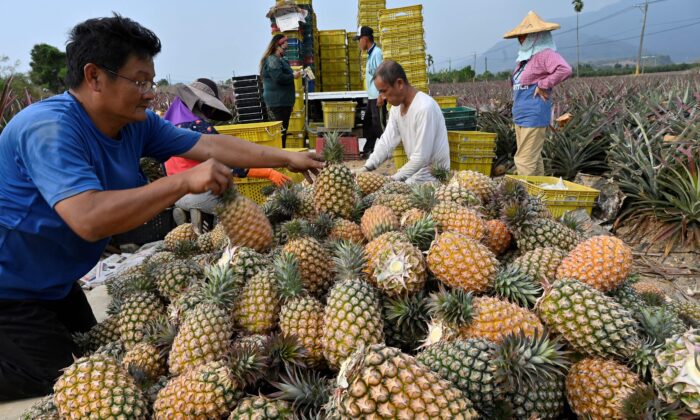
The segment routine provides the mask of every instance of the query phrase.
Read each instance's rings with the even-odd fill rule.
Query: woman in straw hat
[[[520,43],[516,67],[511,77],[513,92],[513,117],[516,131],[517,151],[514,159],[518,175],[544,175],[544,167],[541,154],[545,138],[546,127],[550,125],[552,108],[551,89],[572,75],[572,68],[556,51],[556,47],[551,34],[552,30],[560,29],[560,25],[543,21],[536,13],[530,11],[523,21],[515,28],[503,36],[507,39],[516,37]]]
[[[201,78],[187,85],[179,84],[176,91],[177,95],[163,117],[178,127],[188,129],[206,134],[218,134],[215,128],[209,121],[228,121],[234,117],[219,97],[219,91],[216,83],[209,79]],[[191,222],[198,231],[202,231],[202,213],[212,215],[219,198],[210,192],[199,194],[187,194],[175,203],[174,218],[178,224],[184,223],[186,218],[185,212],[189,210]],[[249,169],[233,168],[233,174],[238,177],[265,178],[279,186],[291,180],[289,177],[273,169],[267,168],[253,168]],[[200,162],[185,158],[175,156],[165,162],[166,173],[170,176],[187,170],[199,164]]]

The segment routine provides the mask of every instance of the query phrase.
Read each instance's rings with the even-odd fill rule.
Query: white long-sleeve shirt
[[[422,92],[418,92],[409,107],[405,115],[401,115],[402,106],[393,106],[390,111],[387,125],[383,134],[376,144],[373,152],[364,165],[369,170],[373,170],[392,156],[394,150],[401,142],[409,160],[392,178],[409,183],[422,183],[436,180],[431,174],[431,167],[436,164],[446,169],[450,168],[450,161],[449,146],[445,121],[440,108],[434,99]]]

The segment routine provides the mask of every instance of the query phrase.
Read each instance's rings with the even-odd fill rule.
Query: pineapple
[[[534,306],[538,298],[542,295],[543,289],[538,281],[528,274],[520,272],[517,268],[510,265],[503,268],[496,277],[493,289],[495,295],[502,297],[511,302],[521,306],[530,308]]]
[[[300,202],[299,208],[295,216],[298,217],[309,219],[316,216],[316,212],[314,203],[315,189],[313,185],[304,186],[299,194]]]
[[[473,192],[468,189],[464,188],[457,184],[439,186],[435,191],[435,198],[440,201],[452,202],[465,207],[477,207],[481,205],[481,199]]]
[[[401,353],[398,349],[378,344],[366,347],[361,345],[353,356],[345,362],[338,379],[338,388],[334,394],[335,404],[341,419],[360,418],[423,418],[468,419],[477,418],[477,413],[473,410],[471,401],[458,389],[449,382],[440,378],[411,356]]]
[[[499,220],[494,219],[486,222],[486,232],[483,241],[492,252],[496,255],[500,255],[510,248],[512,236],[506,224]]]
[[[248,247],[260,252],[269,249],[272,243],[273,235],[272,226],[260,207],[248,198],[242,195],[234,188],[230,188],[221,197],[221,201],[216,210],[218,218],[230,241],[231,245]]]
[[[228,244],[228,238],[221,224],[217,224],[214,229],[199,236],[196,241],[198,249],[203,253],[211,253],[223,249]]]
[[[390,178],[379,174],[375,172],[363,172],[365,173],[358,174],[356,178],[357,184],[361,191],[363,196],[365,196],[378,191],[387,183],[390,181]]]
[[[423,210],[414,208],[405,212],[402,216],[400,222],[401,227],[405,228],[414,224],[419,220],[424,218],[429,215]]]
[[[142,373],[148,381],[155,381],[161,376],[167,374],[167,355],[177,332],[176,328],[170,324],[164,315],[152,321],[146,326],[144,340],[143,342],[137,344],[125,353],[121,361],[122,364],[125,369],[136,368]]]
[[[411,186],[405,183],[397,181],[390,181],[385,184],[378,192],[380,194],[398,194],[407,195],[411,194],[412,190]]]
[[[696,416],[700,416],[700,368],[698,368],[698,356],[700,352],[700,330],[691,330],[683,334],[677,335],[667,340],[663,346],[656,354],[657,363],[653,366],[653,381],[661,396],[666,402],[671,403],[679,401],[683,404]]]
[[[337,247],[337,255],[334,260],[338,274],[338,280],[331,289],[328,296],[323,318],[324,327],[322,340],[323,348],[323,353],[331,368],[338,369],[343,361],[360,345],[366,345],[384,342],[382,312],[377,291],[363,279],[362,270],[364,256],[362,248],[358,245],[347,242],[341,242]]]
[[[121,335],[119,329],[118,316],[112,315],[103,321],[92,327],[89,331],[82,333],[74,333],[73,340],[76,343],[83,353],[91,353],[101,346],[120,339]]]
[[[233,254],[229,263],[233,271],[233,275],[243,284],[266,267],[267,263],[266,257],[250,248],[244,247],[237,247],[233,249]]]
[[[366,257],[363,263],[364,271],[368,278],[374,274],[374,266],[373,262],[377,259],[380,253],[389,246],[401,242],[408,244],[412,244],[411,243],[408,237],[405,233],[397,231],[392,231],[380,235],[365,245],[364,249],[364,253]]]
[[[361,244],[365,242],[365,238],[361,228],[359,225],[351,221],[344,219],[337,219],[334,224],[329,235],[329,239],[334,240],[346,240]]]
[[[314,200],[314,207],[317,213],[327,213],[337,217],[350,218],[354,206],[357,200],[357,192],[358,188],[354,176],[348,167],[342,164],[343,158],[343,147],[339,140],[339,132],[325,134],[325,142],[323,156],[327,166],[321,171],[315,181]]]
[[[236,323],[249,333],[258,334],[265,334],[270,332],[277,326],[280,306],[281,303],[277,284],[272,269],[267,269],[259,273],[249,280],[241,292],[235,305],[234,316]]]
[[[448,340],[454,336],[462,338],[482,338],[487,339],[497,344],[502,342],[508,335],[521,333],[528,337],[534,337],[537,331],[543,331],[544,327],[535,314],[526,309],[506,301],[491,297],[472,297],[470,293],[457,289],[452,291],[441,291],[431,295],[429,304],[430,312],[434,319],[434,335],[428,337],[426,344]]]
[[[700,328],[700,304],[689,301],[678,301],[667,299],[666,305],[676,312],[687,326],[693,328]]]
[[[611,291],[625,282],[630,273],[632,262],[632,250],[619,239],[611,236],[595,236],[578,244],[561,263],[557,272],[557,279],[568,278],[578,280],[604,292]]]
[[[493,284],[498,268],[498,262],[492,252],[478,242],[458,233],[446,232],[436,238],[428,253],[427,260],[428,268],[437,278],[448,286],[478,293],[487,291]]]
[[[575,280],[562,279],[554,283],[539,302],[539,312],[542,318],[549,327],[564,337],[575,350],[585,354],[603,356],[625,356],[631,354],[640,341],[635,330],[636,322],[630,313],[614,300],[590,286]]]
[[[232,370],[222,360],[215,360],[195,367],[172,379],[158,392],[154,406],[154,418],[158,420],[168,420],[178,418],[213,419],[228,415],[235,406],[242,395],[243,384],[234,378]]]
[[[427,276],[427,269],[425,259],[422,252],[413,245],[400,242],[397,242],[382,250],[372,262],[375,271],[371,277],[372,283],[388,296],[395,297],[408,294],[414,294],[423,289]]]
[[[62,418],[69,419],[102,418],[148,419],[148,409],[146,400],[130,375],[114,358],[101,354],[97,354],[79,359],[66,369],[54,385],[54,402]]]
[[[280,294],[283,300],[279,316],[280,329],[284,335],[297,337],[308,353],[306,358],[308,366],[320,366],[323,360],[323,349],[321,340],[323,331],[323,305],[316,298],[306,295],[296,259],[292,254],[283,253],[275,261],[275,275],[279,286]]]
[[[621,413],[624,400],[631,395],[640,382],[637,376],[627,367],[615,361],[597,358],[586,358],[574,364],[571,368],[566,379],[566,390],[567,398],[572,409],[579,417],[595,420],[622,419]]]
[[[168,360],[170,373],[179,374],[192,367],[211,361],[220,359],[225,355],[228,348],[233,330],[233,326],[231,310],[234,301],[237,297],[239,284],[231,269],[227,267],[216,266],[207,269],[206,274],[208,281],[204,283],[200,283],[184,296],[189,295],[191,300],[187,306],[174,307],[171,303],[171,319],[175,318],[179,321],[180,327],[174,339]]]
[[[152,291],[146,290],[134,293],[125,298],[121,306],[118,316],[118,323],[121,340],[127,349],[139,342],[143,339],[146,325],[150,321],[165,313],[165,307],[159,296]]]
[[[332,258],[330,254],[323,246],[320,242],[310,237],[303,237],[289,242],[283,247],[283,252],[291,253],[297,260],[303,283],[306,290],[312,295],[319,297],[325,293],[331,285],[333,281]]]
[[[54,402],[54,395],[49,395],[42,398],[22,413],[20,420],[61,420],[58,410]]]
[[[389,208],[385,206],[373,206],[366,210],[361,220],[361,229],[366,239],[370,241],[387,232],[398,230],[399,226],[399,221],[395,213]]]
[[[177,260],[166,264],[155,270],[153,274],[158,290],[162,296],[171,301],[177,298],[184,290],[203,279],[203,273],[201,268],[197,265],[190,261]]]
[[[486,233],[486,225],[483,219],[474,211],[453,202],[441,202],[433,208],[431,214],[441,232],[455,232],[469,237],[477,241],[481,241],[484,237]]]
[[[404,213],[413,208],[413,203],[411,197],[401,194],[379,194],[373,202],[373,206],[384,206],[389,208],[393,211],[397,218],[401,218]]]
[[[150,266],[157,267],[165,263],[177,260],[173,252],[167,251],[160,251],[154,253],[148,257],[146,259],[142,265],[144,267]]]
[[[163,245],[166,251],[173,251],[177,248],[178,244],[185,242],[192,242],[197,240],[198,236],[193,227],[192,223],[185,223],[176,227],[172,230],[165,236]]]
[[[529,205],[512,204],[504,208],[504,221],[515,235],[518,248],[522,251],[529,251],[539,247],[555,247],[560,249],[565,252],[572,251],[581,240],[580,235],[571,229],[554,220],[547,218],[541,218]]]
[[[291,405],[285,401],[273,400],[259,396],[251,396],[242,399],[231,413],[228,420],[244,420],[248,419],[253,420],[291,420],[295,419],[294,412]]]
[[[660,288],[656,282],[650,281],[639,281],[631,284],[631,286],[639,295],[648,296],[655,300],[662,302],[666,299],[666,295],[662,288]]]
[[[539,281],[553,281],[556,277],[557,270],[562,260],[566,257],[566,253],[558,248],[550,247],[536,248],[521,255],[513,261],[512,266],[519,271],[530,276]]]
[[[456,172],[450,182],[450,185],[457,185],[474,193],[484,204],[491,200],[494,195],[497,186],[491,178],[478,172],[468,170]]]

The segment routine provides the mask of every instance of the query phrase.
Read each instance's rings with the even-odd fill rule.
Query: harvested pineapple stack
[[[31,413],[66,418],[100,417],[106,411],[127,418],[415,418],[561,418],[572,413],[581,418],[664,418],[665,414],[700,416],[700,372],[695,361],[700,347],[698,304],[671,302],[658,287],[637,280],[631,271],[631,249],[615,237],[582,235],[576,226],[553,219],[540,199],[531,196],[515,181],[498,182],[472,171],[455,172],[449,182],[412,186],[372,173],[353,177],[338,155],[337,140],[332,134],[326,141],[327,166],[313,185],[286,186],[275,191],[262,208],[232,191],[222,198],[219,227],[206,238],[185,225],[172,232],[159,252],[109,282],[108,291],[113,298],[109,319],[75,339],[86,353],[57,380],[54,397],[41,402]],[[86,381],[90,376],[110,380]]]

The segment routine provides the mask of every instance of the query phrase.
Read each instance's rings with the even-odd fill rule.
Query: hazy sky
[[[264,16],[275,0],[239,0],[188,2],[182,0],[156,1],[121,0],[117,2],[74,0],[28,0],[3,2],[0,29],[0,56],[8,56],[11,62],[20,61],[19,71],[28,71],[31,47],[38,43],[48,43],[64,50],[67,34],[74,25],[88,18],[109,15],[114,11],[131,18],[152,30],[160,37],[164,48],[155,61],[158,78],[165,77],[175,81],[187,81],[200,77],[224,80],[233,74],[242,75],[257,72],[257,64],[270,36],[269,20]],[[423,2],[424,25],[428,53],[432,54],[437,68],[445,67],[451,58],[453,65],[471,64],[470,58],[474,52],[483,52],[499,40],[504,33],[519,23],[529,10],[534,10],[545,19],[575,15],[570,0],[430,0]],[[313,5],[316,12],[319,29],[337,29],[356,30],[357,0],[314,0]],[[585,0],[584,12],[597,10],[617,0]],[[417,4],[417,1],[387,0],[387,7],[398,7]],[[636,4],[638,0],[618,0],[627,3]]]

